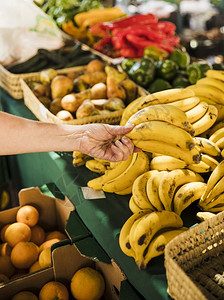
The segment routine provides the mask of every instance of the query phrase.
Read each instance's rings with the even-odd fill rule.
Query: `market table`
[[[9,167],[14,185],[17,190],[28,187],[40,185],[53,182],[63,194],[68,196],[76,208],[77,212],[89,230],[111,258],[114,258],[126,275],[129,281],[141,295],[139,299],[161,300],[170,298],[167,292],[167,284],[164,263],[164,257],[162,256],[153,259],[148,265],[147,269],[139,271],[133,259],[127,256],[121,251],[118,241],[119,233],[122,226],[127,219],[132,214],[128,206],[130,195],[124,196],[120,196],[115,194],[105,193],[105,198],[86,200],[83,195],[82,187],[86,187],[88,181],[97,175],[84,167],[73,168],[71,157],[66,159],[53,152],[47,153],[37,153],[14,155],[8,157]],[[35,120],[36,118],[24,104],[23,100],[15,100],[2,90],[0,90],[3,110],[15,115]],[[185,226],[190,226],[196,223],[195,215],[192,211],[195,207],[191,208],[191,212],[187,211],[183,217]]]

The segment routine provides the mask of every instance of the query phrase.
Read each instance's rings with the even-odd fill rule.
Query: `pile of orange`
[[[48,232],[38,223],[40,215],[38,209],[31,205],[24,205],[18,209],[16,216],[16,222],[7,224],[1,229],[0,252],[0,282],[6,281],[24,274],[42,269],[51,265],[51,256],[50,247],[55,243],[62,240],[67,239],[67,236],[63,233],[57,230]]]

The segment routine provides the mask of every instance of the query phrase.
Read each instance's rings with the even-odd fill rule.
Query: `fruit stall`
[[[28,119],[59,124],[82,125],[90,123],[131,124],[136,125],[127,135],[142,152],[135,152],[125,161],[113,163],[95,158],[77,151],[69,152],[43,152],[4,156],[0,157],[1,172],[0,233],[0,300],[32,299],[46,300],[59,288],[63,296],[62,300],[73,299],[137,300],[200,299],[224,299],[223,277],[224,255],[223,250],[224,228],[224,81],[223,46],[217,56],[199,57],[193,56],[194,51],[179,32],[180,28],[171,20],[159,17],[153,12],[140,13],[142,5],[130,2],[127,7],[112,4],[102,5],[101,1],[36,1],[32,3],[41,15],[37,29],[54,23],[64,42],[53,49],[42,47],[23,61],[14,58],[6,64],[0,64],[0,98],[2,111]],[[180,12],[181,7],[177,5],[176,12]],[[223,35],[221,28],[219,34]]]

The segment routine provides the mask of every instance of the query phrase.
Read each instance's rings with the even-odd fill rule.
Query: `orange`
[[[48,232],[46,235],[46,241],[49,240],[54,239],[56,238],[60,240],[64,240],[67,239],[67,236],[63,233],[59,231],[55,230],[57,231]]]
[[[2,242],[6,242],[5,237],[5,233],[6,229],[10,226],[8,225],[11,225],[11,222],[10,224],[6,224],[1,230],[1,238]]]
[[[43,268],[40,266],[38,259],[37,261],[33,263],[29,269],[29,273],[35,272],[40,270],[41,269]]]
[[[26,224],[31,227],[35,226],[37,223],[39,219],[39,213],[37,209],[34,206],[30,205],[25,205],[21,207],[20,207],[18,211],[17,212],[16,218],[17,222],[25,223]]]
[[[12,247],[14,247],[18,242],[23,241],[30,241],[31,235],[31,230],[29,226],[23,223],[20,223],[16,222],[8,226],[8,227],[5,231],[5,239],[8,244]]]
[[[57,239],[53,239],[46,241],[42,244],[40,246],[39,250],[40,252],[49,247],[50,247],[55,243],[59,242],[60,240],[56,238]]]
[[[9,256],[0,256],[0,273],[6,275],[7,277],[11,277],[16,271],[15,267],[13,265]]]
[[[47,248],[46,248],[43,250],[42,251],[39,256],[39,265],[43,268],[51,266],[51,248],[49,247]]]
[[[31,238],[30,242],[31,241],[38,245],[39,247],[45,240],[45,232],[44,230],[41,226],[37,225],[36,225],[31,228]]]
[[[10,247],[8,243],[5,242],[5,243],[0,244],[0,256],[10,256],[12,248]]]
[[[30,267],[38,258],[38,252],[39,254],[38,247],[32,242],[22,242],[24,241],[20,242],[13,247],[11,254],[11,259],[12,263],[16,268],[21,269],[25,269],[30,268]]]
[[[69,294],[68,290],[66,286],[60,282],[56,281],[51,281],[47,283],[41,288],[39,295],[39,300],[69,300]]]
[[[9,280],[9,278],[4,274],[0,273],[0,285],[5,282]]]
[[[105,282],[103,277],[100,272],[90,267],[84,267],[75,272],[75,273],[72,278],[70,286],[72,295],[78,300],[98,300],[103,296],[105,288]]]
[[[12,297],[12,300],[38,300],[38,298],[34,293],[27,291],[22,291],[18,293]]]

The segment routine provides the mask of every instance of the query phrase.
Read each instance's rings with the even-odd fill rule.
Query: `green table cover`
[[[121,196],[114,194],[106,193],[106,198],[102,199],[86,200],[83,196],[81,188],[87,186],[87,181],[97,176],[96,174],[83,167],[74,168],[71,160],[62,158],[57,154],[53,152],[47,153],[37,153],[14,155],[8,157],[13,181],[18,189],[34,186],[39,186],[46,183],[54,182],[60,191],[65,195],[73,202],[80,217],[96,239],[110,257],[114,258],[126,275],[129,281],[139,292],[143,299],[156,300],[171,299],[167,293],[167,284],[164,263],[164,257],[162,256],[153,259],[148,265],[147,269],[139,271],[133,259],[125,255],[121,250],[119,246],[118,239],[120,230],[123,224],[132,213],[128,207],[128,204],[130,196]],[[15,100],[2,90],[0,90],[3,110],[15,115],[31,119],[37,119],[24,104],[23,100]],[[187,213],[185,222],[186,227],[194,224],[196,220]]]

